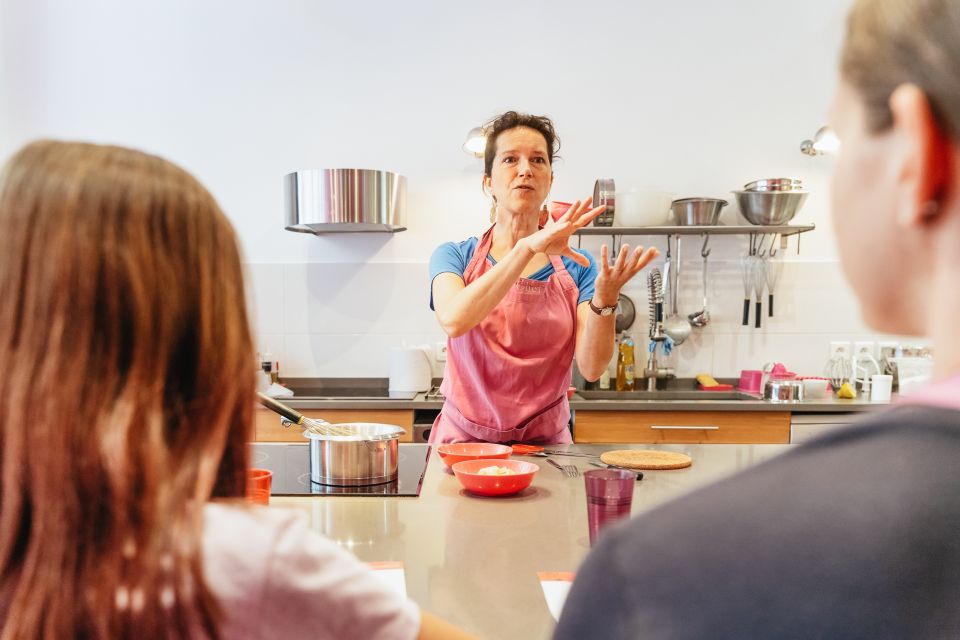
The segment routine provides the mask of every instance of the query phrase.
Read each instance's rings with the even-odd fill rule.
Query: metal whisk
[[[267,408],[277,413],[294,425],[299,426],[312,433],[323,436],[355,436],[359,435],[356,430],[346,426],[334,425],[320,419],[309,418],[273,398],[258,392],[258,401]]]

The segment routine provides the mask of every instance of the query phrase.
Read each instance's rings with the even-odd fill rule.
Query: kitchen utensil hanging
[[[615,329],[616,333],[619,334],[629,329],[634,323],[636,316],[635,306],[632,300],[622,293],[619,296],[616,310]]]
[[[690,335],[692,328],[686,317],[679,314],[678,309],[678,292],[681,252],[681,238],[677,235],[676,264],[671,253],[671,237],[667,235],[667,258],[665,266],[665,275],[669,269],[669,277],[665,277],[665,287],[669,286],[669,298],[665,295],[665,299],[670,299],[670,312],[663,324],[663,331],[677,345],[682,344]]]
[[[707,277],[708,271],[708,264],[707,260],[710,253],[708,246],[710,236],[705,233],[703,245],[701,249],[702,265],[703,306],[701,310],[689,314],[688,319],[691,325],[695,327],[701,328],[707,325],[710,320],[710,316],[708,308],[708,281]]]
[[[776,249],[775,245],[779,236],[774,233],[767,253],[766,276],[768,296],[768,317],[774,317],[774,293],[780,277],[783,267],[782,254]]]

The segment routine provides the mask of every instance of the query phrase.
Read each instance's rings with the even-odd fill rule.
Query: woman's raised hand
[[[536,253],[564,256],[583,266],[588,266],[589,262],[586,257],[572,249],[569,244],[569,238],[577,230],[585,226],[605,210],[605,206],[591,208],[592,197],[585,200],[574,202],[567,211],[553,223],[546,226],[524,240],[529,249]]]
[[[604,243],[601,247],[601,256],[598,267],[598,276],[595,282],[595,298],[607,305],[615,304],[624,285],[645,266],[659,255],[659,251],[654,247],[645,248],[638,246],[631,254],[629,245],[623,244],[614,262],[610,263],[608,246]]]

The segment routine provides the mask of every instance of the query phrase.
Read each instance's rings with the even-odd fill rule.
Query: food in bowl
[[[474,460],[508,459],[512,452],[512,448],[505,445],[477,442],[479,443],[454,443],[442,444],[437,447],[438,454],[445,465],[449,467],[458,462]]]
[[[498,466],[488,466],[480,469],[477,473],[480,475],[488,475],[495,476],[512,475],[516,474],[516,472],[506,467]]]
[[[529,487],[539,467],[536,463],[517,460],[504,460],[493,465],[487,460],[469,460],[454,464],[451,468],[457,479],[465,489],[471,493],[483,496],[503,496],[515,494]],[[479,472],[492,466],[505,468],[511,473],[491,475]]]

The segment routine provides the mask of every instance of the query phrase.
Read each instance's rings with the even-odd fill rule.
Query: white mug
[[[892,394],[892,388],[893,376],[878,374],[871,377],[870,401],[875,402],[890,402]]]

